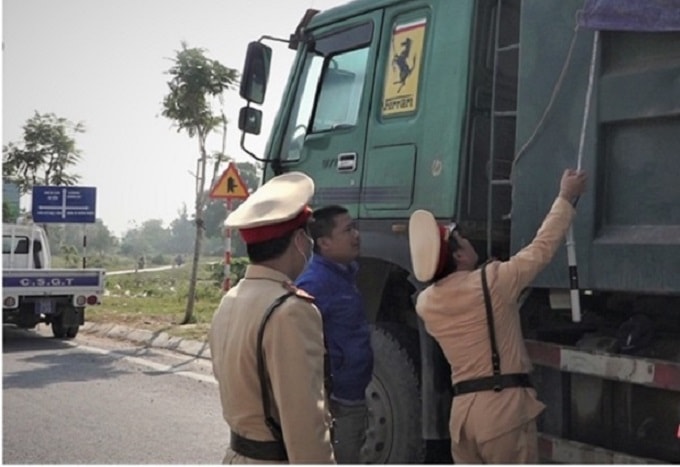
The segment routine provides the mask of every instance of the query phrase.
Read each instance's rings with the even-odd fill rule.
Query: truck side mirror
[[[272,52],[271,48],[259,42],[251,42],[248,46],[242,77],[240,84],[240,96],[250,102],[260,104],[264,101],[269,74],[269,70]]]
[[[243,132],[252,134],[259,135],[261,129],[262,117],[262,111],[247,106],[240,109],[238,123],[239,129]]]

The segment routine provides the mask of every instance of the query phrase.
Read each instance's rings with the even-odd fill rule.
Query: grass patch
[[[186,264],[182,267],[159,271],[147,272],[141,271],[134,273],[107,276],[106,283],[107,294],[103,299],[101,305],[87,308],[85,320],[89,322],[102,323],[112,323],[159,332],[165,332],[173,336],[202,341],[206,339],[211,320],[223,294],[220,282],[215,279],[215,269],[223,267],[219,264],[203,263],[199,265],[192,323],[180,325],[184,318],[189,288],[189,281],[191,273],[191,264]]]

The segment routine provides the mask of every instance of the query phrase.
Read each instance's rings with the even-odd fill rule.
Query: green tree
[[[11,223],[15,222],[21,213],[20,200],[20,192],[17,184],[3,177],[2,185],[3,223]]]
[[[62,251],[63,247],[73,247],[82,253],[83,237],[86,236],[87,251],[86,252],[88,256],[94,253],[103,254],[110,254],[114,253],[118,246],[118,240],[103,223],[102,219],[96,219],[96,223],[83,225],[81,224],[53,224],[50,228],[49,239],[52,252]]]
[[[88,250],[91,249],[96,252],[103,254],[108,254],[113,253],[119,244],[118,238],[111,232],[101,219],[96,219],[95,224],[88,224],[86,229]]]
[[[147,240],[143,238],[143,236],[139,228],[133,228],[126,231],[123,235],[120,245],[120,250],[121,254],[128,256],[138,257],[151,251],[150,245],[149,245]]]
[[[223,93],[234,88],[238,81],[238,71],[226,67],[217,61],[206,57],[204,48],[189,48],[186,42],[181,42],[181,50],[176,51],[173,66],[166,72],[172,77],[167,83],[169,90],[162,103],[162,115],[174,122],[178,132],[185,131],[189,137],[197,139],[199,154],[195,188],[195,210],[194,219],[196,231],[190,284],[183,325],[192,322],[199,260],[204,232],[203,212],[207,201],[206,180],[207,167],[209,159],[213,162],[211,185],[216,179],[221,162],[225,160],[226,131],[227,121],[223,111],[217,112],[213,110],[213,105],[220,104],[221,109]],[[208,136],[222,128],[222,151],[210,155],[207,146]]]
[[[236,165],[238,169],[241,178],[248,188],[250,193],[254,192],[259,186],[262,174],[262,169],[260,163],[244,162],[237,162]]]
[[[141,226],[128,230],[125,234],[121,243],[121,253],[126,255],[151,257],[156,255],[163,254],[172,253],[172,237],[171,230],[163,227],[163,221],[159,219],[149,219],[143,222]]]
[[[19,210],[15,207],[4,201],[3,200],[2,207],[2,217],[3,223],[11,223],[16,222],[19,214]]]
[[[205,233],[208,238],[221,237],[223,236],[223,224],[226,217],[226,205],[225,200],[219,199],[215,200],[211,200],[207,203],[204,214]],[[236,202],[231,205],[236,207]]]
[[[195,228],[193,220],[189,218],[186,205],[183,205],[181,209],[178,213],[179,217],[170,222],[171,242],[171,253],[186,253],[190,251],[192,247],[192,243],[194,239],[194,232]]]
[[[171,233],[170,229],[163,227],[163,221],[159,219],[151,219],[143,222],[141,229],[141,236],[145,239],[151,250],[149,253],[154,254],[167,253],[171,252]]]
[[[58,251],[63,258],[67,266],[73,268],[77,267],[81,263],[81,259],[80,254],[78,250],[75,246],[71,245],[62,245]]]
[[[30,192],[34,185],[44,185],[71,186],[76,184],[80,177],[70,171],[82,157],[76,146],[75,135],[85,131],[83,123],[73,123],[52,113],[42,114],[35,112],[34,116],[28,119],[23,128],[23,142],[11,142],[3,147],[3,177],[8,179],[17,184],[22,195]]]

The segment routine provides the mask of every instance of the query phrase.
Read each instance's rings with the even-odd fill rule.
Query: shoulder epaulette
[[[299,298],[303,299],[310,302],[314,302],[315,298],[304,290],[297,287],[293,284],[289,282],[283,284],[285,289],[292,293]]]

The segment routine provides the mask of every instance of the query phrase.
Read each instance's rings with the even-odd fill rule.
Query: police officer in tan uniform
[[[307,205],[313,195],[314,187],[312,180],[302,173],[292,172],[271,179],[228,216],[225,226],[238,229],[246,245],[251,264],[247,267],[244,278],[225,294],[213,318],[209,338],[214,374],[218,382],[224,418],[231,429],[230,447],[223,463],[335,463],[329,431],[330,418],[324,384],[324,364],[325,352],[321,316],[310,296],[293,286],[292,282],[302,271],[311,255],[312,244],[305,227],[312,212]]]
[[[418,280],[432,283],[417,296],[416,310],[427,330],[439,343],[451,367],[454,398],[451,411],[450,426],[452,457],[456,463],[538,463],[536,418],[545,407],[537,398],[528,376],[532,368],[524,343],[520,325],[518,298],[521,292],[552,259],[575,215],[572,203],[585,191],[585,173],[566,170],[562,177],[559,194],[533,241],[506,262],[492,261],[477,269],[478,256],[469,241],[453,228],[439,226],[430,212],[422,210],[413,213],[409,223],[409,240],[414,273]]]

